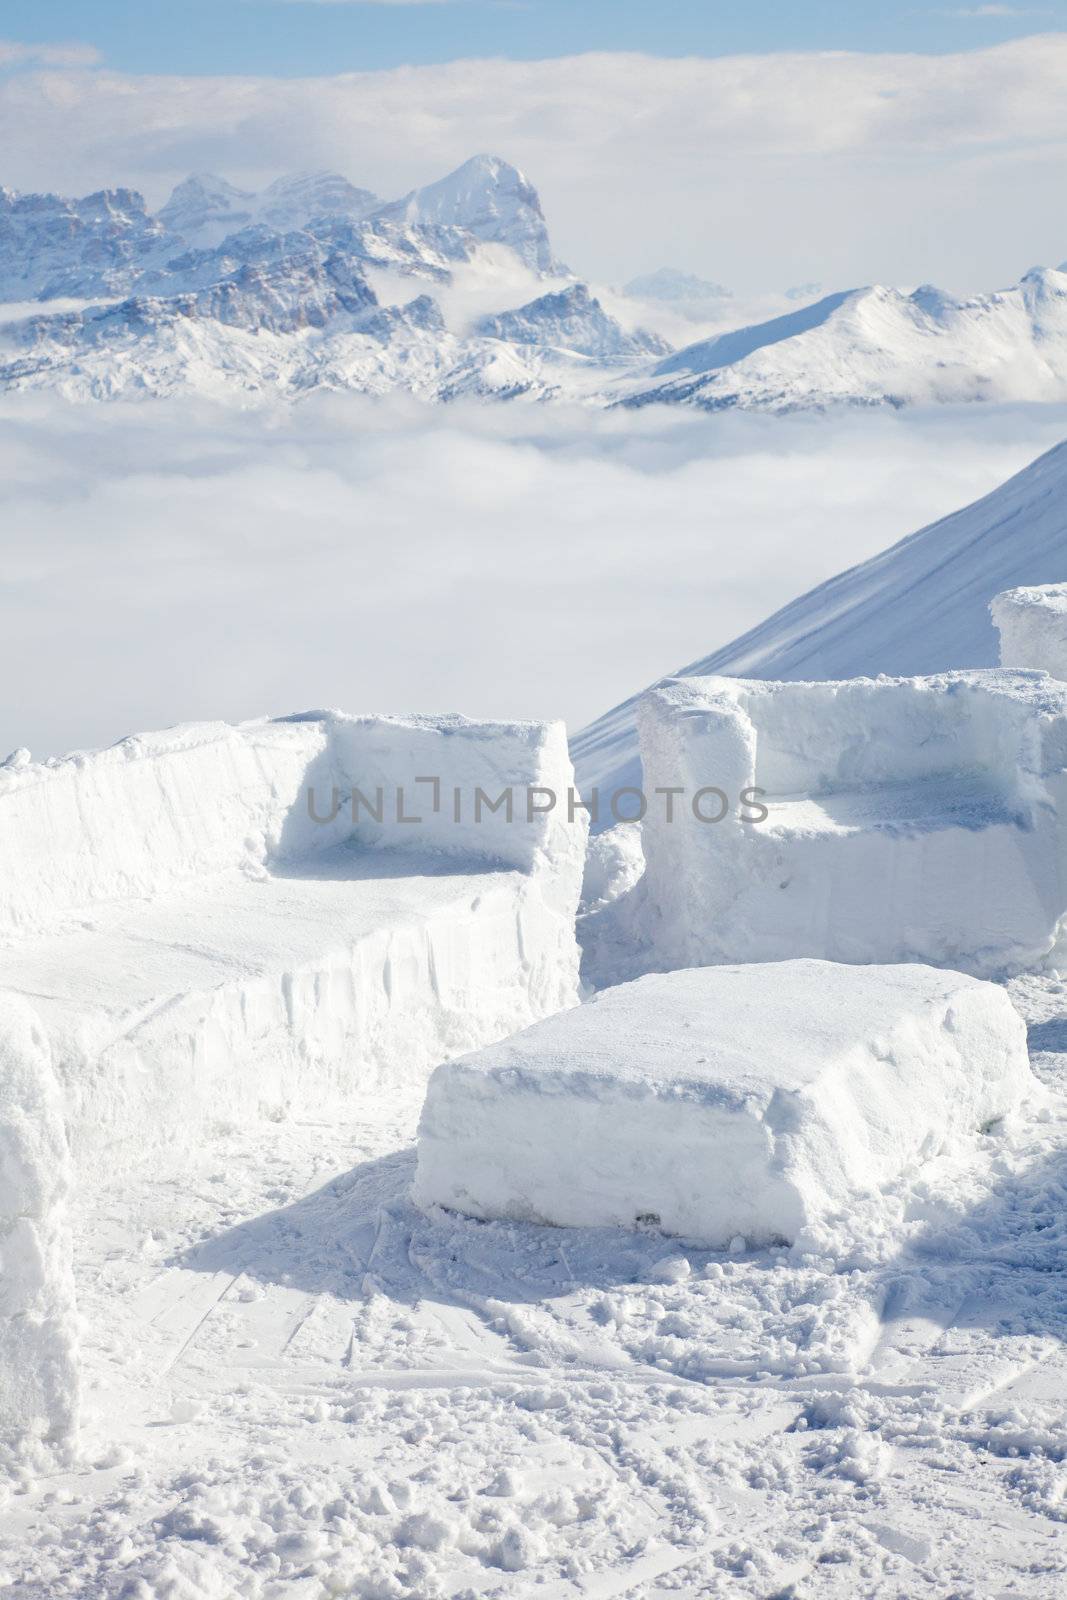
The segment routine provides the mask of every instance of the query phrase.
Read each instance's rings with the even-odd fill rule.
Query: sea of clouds
[[[1046,407],[784,418],[661,412],[603,414],[529,407],[436,408],[331,396],[290,409],[242,411],[195,402],[75,406],[51,397],[11,395],[0,401],[0,481],[3,487],[0,581],[0,753],[26,745],[38,756],[111,742],[126,733],[198,718],[232,719],[322,705],[358,710],[460,710],[474,715],[564,717],[574,729],[656,677],[721,645],[806,588],[991,489],[1067,433],[1067,409]]]

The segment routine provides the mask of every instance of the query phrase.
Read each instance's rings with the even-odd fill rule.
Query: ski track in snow
[[[285,1123],[219,1136],[188,1169],[112,1186],[80,1219],[89,1419],[82,1463],[64,1474],[17,1483],[3,1511],[0,1570],[11,1600],[117,1596],[127,1600],[228,1600],[232,1597],[540,1596],[547,1600],[674,1596],[1048,1597],[1067,1590],[1067,1291],[1061,1281],[1067,1194],[1067,1103],[1058,1093],[1029,1120],[983,1138],[968,1167],[930,1165],[899,1190],[899,1229],[881,1236],[852,1217],[818,1249],[731,1253],[687,1250],[659,1236],[475,1222],[410,1206],[416,1099],[366,1105],[358,1126]],[[1021,979],[1011,989],[1031,1023],[1036,1069],[1054,1092],[1066,1083],[1067,1001],[1057,981]]]

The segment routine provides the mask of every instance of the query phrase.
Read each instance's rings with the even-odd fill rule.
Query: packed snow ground
[[[1050,1597],[1067,1583],[1067,1438],[1061,1401],[1067,1379],[1067,1294],[1061,1276],[1067,1206],[1067,992],[1059,980],[1026,978],[1010,990],[1030,1018],[1034,1068],[1053,1093],[1043,1110],[977,1141],[971,1158],[931,1164],[896,1189],[894,1228],[883,1233],[860,1211],[815,1253],[683,1251],[659,1236],[476,1222],[415,1212],[408,1198],[419,1095],[377,1098],[348,1126],[287,1122],[224,1133],[175,1176],[114,1185],[78,1218],[91,1409],[84,1466],[55,1478],[17,1484],[3,1511],[0,1561],[12,1600],[124,1596],[133,1600],[351,1596],[727,1596]]]

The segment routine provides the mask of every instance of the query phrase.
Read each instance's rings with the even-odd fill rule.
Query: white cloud
[[[461,709],[478,715],[561,715],[577,726],[664,671],[707,653],[809,585],[987,490],[1063,434],[1063,408],[781,418],[559,413],[536,407],[425,410],[335,397],[266,416],[190,403],[72,407],[49,397],[18,395],[0,401],[0,476],[5,484],[4,565],[0,594],[0,681],[20,686],[0,710],[0,755],[23,743],[41,754],[111,741],[126,732],[198,717],[238,717],[331,703],[357,709]]]
[[[93,46],[77,42],[57,44],[30,44],[0,39],[0,69],[35,65],[57,67],[90,66],[99,63],[102,58],[100,52]]]
[[[977,6],[957,8],[946,10],[941,14],[964,20],[999,19],[1013,19],[1049,15],[1048,11],[1029,8],[1022,8],[1004,4],[985,4]]]
[[[280,171],[326,165],[389,196],[438,175],[480,149],[494,150],[522,165],[540,186],[559,253],[584,272],[611,280],[671,262],[740,288],[763,290],[814,278],[830,284],[938,279],[953,287],[985,287],[1012,279],[1036,261],[1057,262],[1067,253],[1067,230],[1051,197],[1059,192],[1067,146],[1067,36],[1054,35],[948,56],[808,54],[669,60],[600,53],[543,62],[467,61],[303,80],[127,76],[110,70],[20,72],[0,81],[0,138],[7,184],[83,191],[105,182],[141,184],[155,201],[191,169],[219,170],[242,182],[265,182]]]

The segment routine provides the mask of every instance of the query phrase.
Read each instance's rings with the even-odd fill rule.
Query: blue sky
[[[0,32],[7,40],[37,44],[77,40],[95,45],[111,67],[133,73],[259,73],[288,76],[450,61],[466,57],[504,56],[521,61],[591,51],[639,51],[667,57],[793,50],[915,51],[944,54],[1062,28],[1067,18],[1067,3],[925,5],[906,0],[872,6],[853,0],[650,0],[383,0],[93,0],[5,0],[0,12]]]

